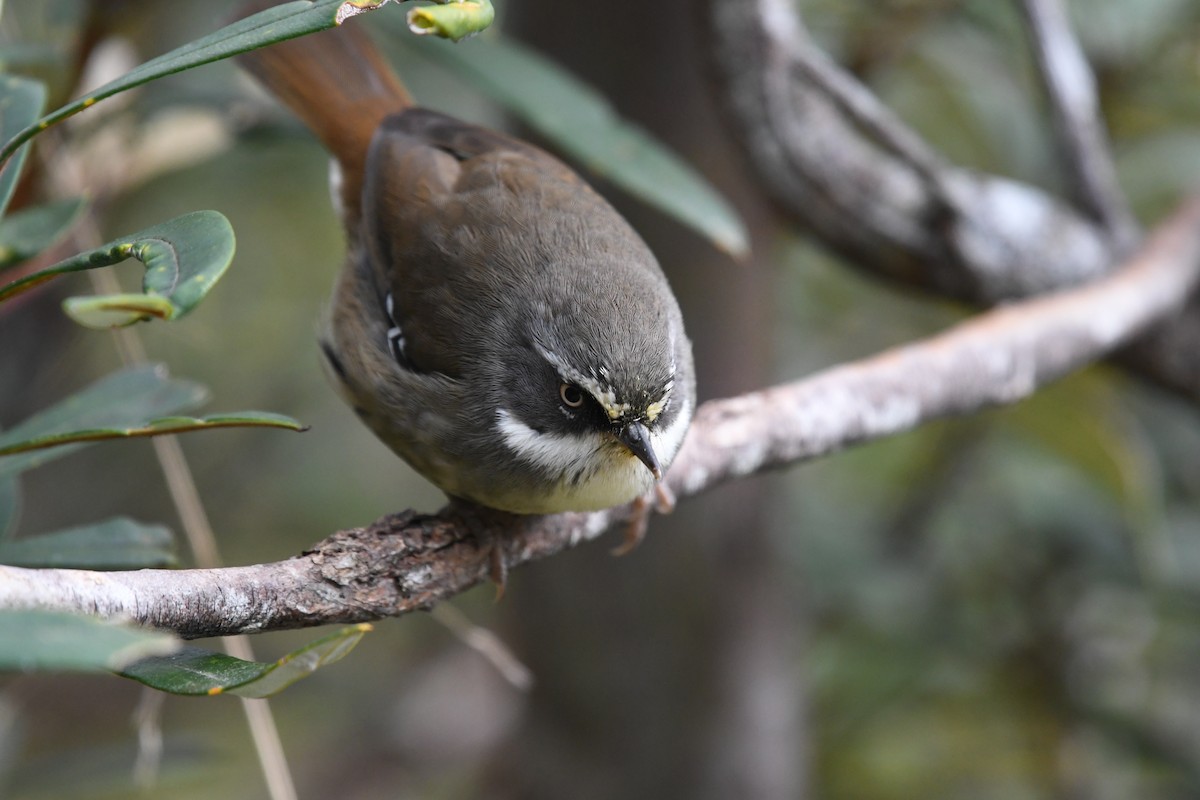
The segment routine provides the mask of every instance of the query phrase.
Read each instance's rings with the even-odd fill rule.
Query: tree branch
[[[1150,325],[1177,312],[1200,278],[1200,195],[1182,206],[1120,271],[1089,286],[1008,306],[973,318],[937,336],[791,383],[701,406],[681,452],[665,481],[681,497],[697,494],[725,481],[814,458],[846,447],[915,428],[929,420],[1017,401],[1070,371],[1105,356]],[[111,572],[0,567],[0,609],[45,608],[130,618],[192,638],[368,620],[426,609],[487,579],[494,546],[510,567],[543,558],[592,539],[634,515],[630,506],[591,514],[521,517],[454,503],[437,515],[399,514],[386,517],[367,527],[338,532],[298,557],[275,563],[237,568]]]
[[[949,164],[868,89],[839,67],[810,41],[802,30],[796,28],[791,31],[792,41],[807,41],[805,46],[792,48],[792,66],[798,78],[816,88],[843,116],[889,155],[911,169],[927,183],[929,191],[936,194],[945,190],[941,183]],[[786,34],[786,28],[774,32],[777,36]]]
[[[1046,92],[1058,141],[1060,158],[1068,170],[1074,201],[1108,231],[1118,252],[1128,252],[1138,240],[1139,230],[1118,184],[1099,108],[1094,75],[1072,30],[1062,0],[1021,0],[1019,5],[1029,31],[1039,76]]]
[[[764,186],[785,214],[855,266],[898,281],[985,306],[1085,283],[1111,271],[1123,258],[1108,228],[1034,187],[1001,177],[979,174],[944,163],[851,75],[830,62],[809,38],[791,0],[710,0],[707,12],[716,77],[742,147]],[[1200,351],[1200,306],[1148,334],[1121,362],[1143,376],[1200,402],[1200,367],[1180,354]],[[1094,147],[1088,164],[1100,157]],[[1082,107],[1060,113],[1082,114]]]

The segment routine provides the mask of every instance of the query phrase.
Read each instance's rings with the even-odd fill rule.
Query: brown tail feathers
[[[361,27],[351,20],[340,27],[272,45],[237,56],[238,62],[309,127],[339,162],[346,183],[358,185],[361,181],[367,150],[373,134],[383,118],[414,104],[410,95]],[[241,19],[275,4],[265,0],[251,0],[239,8],[237,15]]]

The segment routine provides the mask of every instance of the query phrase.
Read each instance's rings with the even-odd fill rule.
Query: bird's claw
[[[636,549],[644,539],[648,528],[649,517],[653,511],[663,514],[671,513],[675,506],[675,496],[663,482],[658,481],[650,492],[635,499],[632,504],[632,515],[624,529],[622,543],[610,552],[615,556],[624,556]]]

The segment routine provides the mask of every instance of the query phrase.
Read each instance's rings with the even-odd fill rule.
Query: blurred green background
[[[486,586],[454,601],[474,622],[492,629],[535,674],[533,690],[519,691],[427,614],[381,622],[350,656],[271,701],[302,798],[1084,798],[1200,797],[1200,433],[1195,408],[1103,366],[1071,378],[1024,404],[938,425],[687,501],[628,558],[610,558],[607,540],[515,572],[500,604]],[[213,389],[209,411],[256,408],[288,414],[312,426],[306,434],[230,429],[182,439],[227,564],[282,560],[328,534],[407,507],[434,511],[444,500],[364,430],[328,387],[318,365],[314,328],[342,255],[341,231],[328,202],[326,156],[304,131],[224,62],[170,78],[91,109],[70,124],[64,144],[84,163],[105,238],[129,232],[199,207],[227,214],[239,236],[236,262],[208,300],[184,322],[138,328],[153,358]],[[756,187],[711,96],[698,4],[684,0],[582,4],[500,0],[498,25],[601,89],[619,110],[671,145],[735,201],[753,231],[755,258],[737,265],[655,210],[609,193],[658,253],[684,306],[704,397],[724,396],[798,376],[939,330],[971,311],[871,281],[778,221]],[[1061,176],[1030,57],[1013,4],[984,0],[802,1],[813,35],[952,160],[1059,191]],[[1097,75],[1123,187],[1147,226],[1200,177],[1200,6],[1191,0],[1075,0],[1072,17]],[[113,677],[22,676],[0,683],[0,797],[97,798],[137,796],[132,780],[140,688]],[[130,66],[220,26],[230,3],[106,1],[85,30],[83,0],[4,6],[5,40],[53,42],[63,59],[23,65],[70,92],[71,56],[86,47],[99,64]],[[74,277],[0,312],[0,426],[8,426],[120,365],[110,335],[71,327],[57,303],[86,282]],[[25,476],[21,535],[122,514],[179,527],[148,444],[137,441],[96,446]],[[267,796],[237,700],[168,698],[163,707],[164,763],[151,797],[252,799]],[[485,124],[505,124],[494,104],[403,46],[400,8],[366,17],[421,102]],[[259,658],[275,658],[316,635],[303,631],[254,637]],[[140,266],[117,268],[132,287]]]

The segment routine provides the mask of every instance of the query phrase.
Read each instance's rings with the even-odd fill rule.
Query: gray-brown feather
[[[514,457],[495,427],[501,408],[536,431],[569,431],[556,402],[561,373],[545,358],[547,353],[610,386],[615,396],[637,410],[657,401],[674,380],[680,401],[663,413],[662,425],[693,404],[690,352],[676,303],[652,254],[628,224],[597,194],[563,164],[537,148],[432,112],[414,109],[388,118],[375,136],[368,154],[360,245],[339,285],[331,333],[356,404],[364,408],[368,424],[401,455],[449,493],[511,510],[534,511],[551,481],[581,482],[591,474],[554,475]],[[393,297],[394,322],[403,330],[405,365],[397,363],[388,346],[389,319],[380,310],[388,293]],[[352,314],[375,316],[365,328]]]

